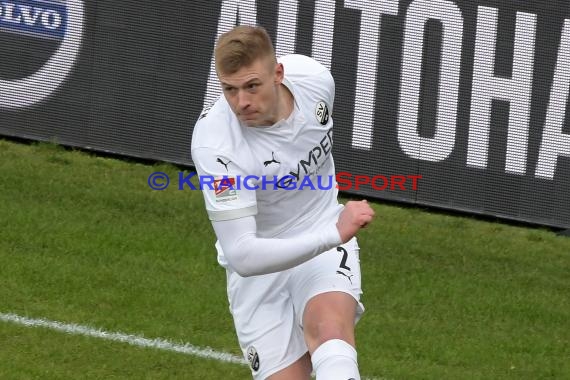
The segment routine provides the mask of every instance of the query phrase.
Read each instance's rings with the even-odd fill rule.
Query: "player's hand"
[[[372,220],[375,213],[365,199],[361,201],[350,201],[346,204],[337,221],[337,226],[342,242],[345,243],[349,241],[360,229],[366,227]]]

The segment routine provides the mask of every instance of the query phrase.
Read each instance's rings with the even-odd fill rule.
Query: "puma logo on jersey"
[[[199,116],[198,120],[200,120],[207,116],[211,108],[213,107],[214,103],[209,103],[211,104],[207,104],[202,110]]]
[[[264,161],[264,166],[266,167],[271,164],[273,163],[280,164],[280,162],[276,160],[274,156],[274,152],[272,152],[272,159],[267,161]]]
[[[226,166],[232,161],[224,162],[219,158],[217,158],[216,162],[217,162],[224,166],[226,170],[227,171],[228,171],[228,167]]]
[[[344,276],[349,280],[352,285],[352,282],[351,277],[353,277],[352,273],[350,276],[342,272],[337,270],[336,273]]]

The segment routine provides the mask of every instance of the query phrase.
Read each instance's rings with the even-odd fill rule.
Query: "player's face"
[[[222,87],[224,95],[232,110],[241,122],[251,127],[272,125],[278,121],[277,119],[279,112],[279,101],[278,90],[283,78],[283,66],[268,59],[258,59],[252,65],[243,67],[238,71],[232,74],[218,74]]]

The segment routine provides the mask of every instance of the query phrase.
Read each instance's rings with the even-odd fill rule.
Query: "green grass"
[[[216,263],[213,232],[206,216],[200,192],[177,190],[174,186],[164,191],[151,191],[146,180],[153,171],[166,171],[174,180],[179,170],[169,165],[152,166],[115,160],[62,149],[51,144],[24,145],[0,140],[0,312],[92,326],[106,330],[183,342],[240,355],[227,303],[224,272]],[[392,379],[570,379],[570,240],[547,231],[376,203],[377,220],[359,235],[366,313],[356,329],[360,364],[363,376]],[[248,368],[171,352],[139,348],[120,343],[0,322],[0,379],[248,379]]]
[[[156,350],[137,348],[125,344],[100,340],[79,336],[71,336],[44,329],[35,329],[0,323],[0,338],[2,342],[0,349],[0,379],[35,379],[50,380],[73,379],[193,379],[233,379],[246,378],[247,374],[245,367]]]

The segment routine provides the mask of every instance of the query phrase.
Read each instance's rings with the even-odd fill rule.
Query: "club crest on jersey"
[[[253,371],[258,371],[260,367],[260,361],[259,356],[255,347],[251,346],[247,348],[247,359]]]
[[[225,202],[235,200],[238,198],[236,187],[236,178],[229,176],[225,176],[223,177],[218,177],[214,179],[214,193],[216,202]]]
[[[330,116],[329,114],[329,110],[327,104],[323,101],[321,101],[317,103],[315,111],[315,115],[317,119],[318,122],[322,125],[326,125],[328,122]]]

